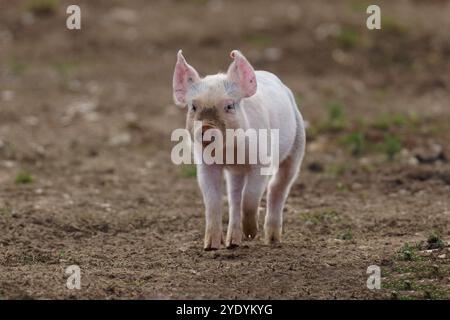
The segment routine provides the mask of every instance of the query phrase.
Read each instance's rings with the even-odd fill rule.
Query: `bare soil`
[[[59,6],[45,10],[31,9],[26,1],[0,1],[0,298],[64,299],[189,298],[358,299],[448,299],[450,295],[450,105],[450,1],[381,1],[383,29],[370,31],[365,26],[365,1],[158,1],[78,0],[82,13],[82,28],[79,32],[65,29],[65,7],[75,1],[61,1]],[[202,251],[204,221],[202,200],[192,168],[175,166],[170,159],[172,129],[184,127],[184,112],[172,104],[171,80],[176,53],[181,47],[188,61],[204,74],[227,70],[230,50],[239,48],[257,68],[274,72],[296,93],[303,116],[309,122],[307,152],[302,171],[289,196],[285,210],[284,241],[281,247],[266,247],[259,237],[234,250]],[[74,264],[81,266],[82,290],[67,290],[65,268]],[[381,266],[381,290],[368,290],[366,270],[369,265]],[[442,241],[435,246],[431,234],[437,234]]]

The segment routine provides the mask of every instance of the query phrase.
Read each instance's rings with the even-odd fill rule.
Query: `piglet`
[[[276,244],[281,242],[283,208],[291,187],[299,172],[305,149],[305,126],[291,90],[274,74],[264,71],[255,71],[244,55],[239,50],[233,50],[230,55],[233,60],[226,73],[221,73],[200,77],[197,71],[187,63],[180,50],[178,54],[173,79],[173,96],[176,104],[187,108],[187,116],[186,127],[194,138],[194,123],[201,123],[201,134],[210,129],[215,129],[227,136],[229,129],[278,129],[278,149],[279,165],[272,175],[262,174],[259,163],[230,164],[230,163],[197,164],[197,178],[205,203],[206,228],[204,240],[204,250],[218,250],[223,244],[228,248],[240,246],[242,239],[254,239],[258,231],[258,214],[261,198],[267,188],[267,209],[264,225],[264,239],[267,244]],[[226,180],[229,208],[229,220],[226,238],[224,244],[222,231],[222,195],[223,175]]]

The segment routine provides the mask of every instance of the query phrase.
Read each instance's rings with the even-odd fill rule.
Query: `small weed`
[[[404,115],[398,114],[389,114],[385,113],[380,116],[380,117],[376,119],[374,123],[374,127],[381,130],[385,130],[389,129],[393,127],[400,127],[404,126],[407,122],[407,120]]]
[[[346,231],[338,235],[338,239],[345,240],[351,240],[353,239],[353,235],[351,231],[349,230]]]
[[[78,66],[73,62],[68,61],[64,61],[62,62],[58,62],[53,65],[55,69],[61,76],[66,77],[70,76],[76,68]]]
[[[8,216],[12,214],[12,208],[7,205],[6,205],[2,207],[0,207],[0,215],[4,216]]]
[[[419,259],[421,260],[410,262],[412,261],[404,261],[397,263],[393,269],[394,272],[402,274],[409,273],[413,273],[417,279],[421,279],[428,278],[445,277],[450,271],[450,269],[443,268],[438,265],[434,264],[430,265],[430,262],[425,259]]]
[[[445,244],[438,234],[434,233],[430,235],[427,240],[427,249],[440,249],[445,247]]]
[[[395,279],[397,280],[389,281],[385,282],[383,286],[383,287],[387,289],[391,289],[397,291],[409,291],[413,290],[413,285],[410,280],[399,279]]]
[[[25,184],[32,183],[34,179],[30,173],[26,171],[21,171],[16,175],[15,182],[18,184]]]
[[[299,93],[300,92],[295,92],[295,95],[294,93],[295,100],[297,104],[297,106],[300,106],[304,98],[303,94]]]
[[[360,130],[365,129],[367,129],[368,125],[368,120],[366,118],[362,117],[357,117],[354,122],[355,126]]]
[[[363,154],[366,148],[366,141],[364,133],[360,132],[355,132],[348,134],[344,139],[344,143],[348,145],[352,154],[355,156],[359,156]]]
[[[398,295],[397,293],[393,293],[392,298],[392,299],[397,300],[417,300],[417,298],[412,296],[404,295]]]
[[[306,222],[316,225],[333,222],[338,222],[341,220],[342,216],[339,212],[332,210],[324,210],[326,211],[316,212],[304,212],[300,214],[300,219]]]
[[[398,259],[402,261],[414,261],[418,260],[419,256],[417,254],[418,247],[410,244],[409,243],[405,243],[402,248],[398,251]]]
[[[344,109],[343,105],[337,102],[331,102],[326,106],[328,115],[327,114],[327,118],[326,122],[321,125],[321,130],[324,131],[338,131],[344,129],[347,125],[347,121],[345,116]]]
[[[258,47],[267,47],[271,45],[273,41],[272,42],[272,38],[266,35],[250,35],[245,38],[245,39],[247,43],[253,46]]]
[[[364,12],[366,9],[371,3],[370,1],[364,0],[353,0],[348,3],[351,10],[357,12]]]
[[[386,89],[380,88],[378,89],[377,89],[373,92],[374,98],[375,100],[380,102],[385,100],[387,95],[388,94]]]
[[[383,289],[392,289],[392,299],[450,299],[450,291],[446,283],[446,279],[450,274],[450,269],[447,263],[443,261],[436,260],[434,256],[422,255],[420,251],[424,249],[428,245],[432,244],[433,249],[437,245],[441,245],[439,236],[433,234],[429,236],[427,243],[423,241],[414,244],[406,243],[396,252],[395,258],[392,262],[392,268],[382,272],[385,277],[382,283]]]
[[[329,164],[331,165],[327,165],[325,169],[325,175],[331,177],[331,178],[335,178],[344,175],[347,170],[347,165],[345,164]]]
[[[14,57],[10,57],[7,62],[8,68],[12,74],[16,75],[20,75],[24,73],[27,68],[27,66],[25,63],[18,61],[18,59],[17,58],[13,56]]]
[[[328,118],[329,122],[339,122],[343,120],[345,116],[344,115],[343,106],[340,104],[336,102],[331,102],[333,103],[328,104]]]
[[[435,286],[429,285],[427,286],[420,286],[420,288],[423,292],[423,298],[429,300],[448,300],[450,296],[448,290],[447,292],[440,289]]]
[[[33,13],[39,15],[48,15],[53,14],[57,11],[59,4],[59,0],[28,0],[25,4],[25,10]]]
[[[449,299],[449,292],[438,287],[434,285],[426,284],[418,284],[411,280],[403,279],[397,279],[390,281],[385,281],[382,285],[384,289],[390,289],[395,291],[392,293],[391,298],[397,300],[406,300],[423,299],[434,300]],[[401,294],[402,290],[403,291],[409,291],[406,293]]]
[[[383,151],[387,156],[389,160],[393,160],[396,154],[401,151],[402,147],[402,144],[400,140],[397,136],[391,134],[387,134],[386,136],[385,134],[384,140],[381,146],[381,147]]]
[[[381,24],[382,30],[383,30],[391,34],[400,36],[404,36],[407,32],[408,31],[406,27],[398,22],[398,19],[395,19],[391,17],[384,15],[382,19],[381,20]]]
[[[360,40],[360,36],[357,29],[353,27],[346,26],[341,29],[336,39],[340,47],[347,49],[350,49],[355,47],[359,44]]]
[[[350,190],[349,186],[347,184],[340,182],[339,181],[336,185],[336,187],[337,191],[341,192],[345,192]]]
[[[192,177],[196,177],[197,173],[196,166],[194,165],[183,165],[181,168],[181,173],[183,177],[188,177],[186,178]]]

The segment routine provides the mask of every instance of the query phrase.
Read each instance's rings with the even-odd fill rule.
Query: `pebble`
[[[131,138],[130,134],[126,133],[122,133],[111,137],[111,138],[109,142],[110,145],[113,146],[117,146],[126,145],[130,143],[131,142]]]
[[[269,61],[273,61],[272,62],[281,60],[282,55],[282,51],[280,48],[272,47],[268,47],[270,48],[266,48],[263,53],[264,57]]]
[[[137,13],[133,10],[128,9],[124,8],[115,8],[108,14],[108,18],[112,20],[114,22],[126,24],[133,24],[137,22],[138,18],[138,17]]]
[[[218,13],[222,11],[224,7],[224,1],[222,0],[210,0],[208,3],[208,8],[211,12]]]
[[[440,160],[445,162],[446,158],[441,145],[434,143],[431,144],[423,148],[418,148],[413,151],[414,155],[418,162],[424,164],[428,164],[433,163]]]
[[[3,90],[1,94],[1,100],[5,102],[9,102],[13,100],[14,98],[14,92],[11,90]]]

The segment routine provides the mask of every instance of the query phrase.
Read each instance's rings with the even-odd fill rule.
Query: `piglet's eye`
[[[197,109],[197,106],[194,104],[191,105],[191,109],[194,113]]]
[[[231,112],[231,111],[235,110],[235,104],[233,103],[229,104],[228,103],[225,107],[225,111],[227,112]]]

